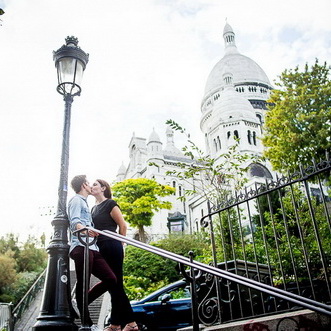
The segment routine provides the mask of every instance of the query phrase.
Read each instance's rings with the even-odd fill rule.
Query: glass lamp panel
[[[80,92],[80,86],[82,78],[83,72],[83,64],[78,60],[74,58],[70,57],[65,57],[59,60],[58,67],[58,77],[59,85],[62,84],[61,90],[66,94],[74,95]]]
[[[76,59],[67,57],[60,59],[58,65],[58,70],[59,84],[64,83],[73,83],[74,81],[75,67]]]
[[[83,65],[81,61],[77,60],[76,72],[75,83],[76,84],[80,86],[81,84],[82,79],[83,75]]]

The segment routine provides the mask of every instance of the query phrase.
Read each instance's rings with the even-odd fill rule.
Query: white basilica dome
[[[233,76],[233,82],[234,86],[245,84],[252,83],[270,86],[270,81],[262,68],[254,61],[248,57],[243,55],[238,52],[235,42],[235,35],[230,25],[227,23],[224,28],[223,35],[225,42],[225,55],[214,67],[208,77],[205,89],[205,96],[214,90],[224,86],[223,76],[227,72],[231,72]]]

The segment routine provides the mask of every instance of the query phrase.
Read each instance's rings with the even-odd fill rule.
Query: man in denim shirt
[[[71,182],[71,186],[77,194],[69,201],[68,208],[68,214],[71,232],[81,229],[87,226],[93,226],[91,215],[87,202],[88,195],[91,194],[91,188],[87,180],[85,175],[74,176]],[[89,277],[92,274],[101,280],[106,286],[109,291],[112,292],[116,289],[116,276],[101,255],[97,246],[94,244],[89,247]],[[84,263],[84,246],[78,239],[77,235],[72,235],[71,246],[69,252],[69,256],[74,260],[77,280],[76,289],[76,295],[77,305],[82,317],[83,307],[83,285]],[[91,330],[98,330],[97,326],[94,326],[89,314],[86,317],[86,321],[91,328]],[[89,241],[91,242],[98,234],[92,230],[88,230]]]

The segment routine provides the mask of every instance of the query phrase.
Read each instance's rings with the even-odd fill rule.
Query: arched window
[[[248,143],[251,144],[252,144],[251,137],[251,132],[249,129],[247,132]]]
[[[217,141],[219,149],[221,149],[221,142],[219,136],[217,136]]]
[[[272,179],[273,178],[269,170],[264,166],[258,163],[251,163],[248,168],[248,172],[250,175],[251,176],[257,177],[266,178]]]
[[[180,185],[178,188],[179,192],[179,196],[182,196],[182,188]]]
[[[256,133],[257,132],[253,131],[253,142],[256,147]]]
[[[218,150],[217,145],[216,139],[213,140],[214,144],[215,151],[217,151]]]
[[[258,118],[260,123],[262,124],[262,116],[260,114],[256,114],[257,119]]]
[[[237,138],[239,138],[239,135],[237,130],[234,131],[234,136]]]
[[[231,132],[229,130],[227,133],[227,138],[229,139],[231,135]]]

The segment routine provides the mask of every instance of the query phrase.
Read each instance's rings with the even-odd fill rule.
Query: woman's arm
[[[113,219],[119,227],[119,234],[126,236],[127,230],[127,225],[121,212],[119,207],[117,206],[116,206],[111,210],[110,214]]]

